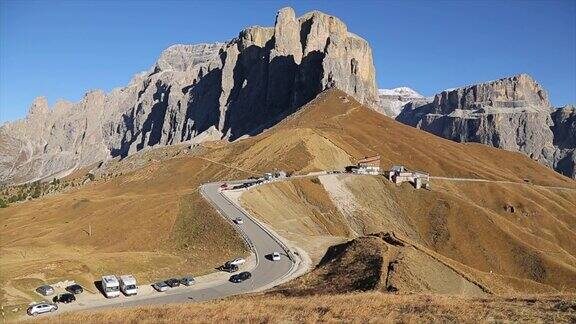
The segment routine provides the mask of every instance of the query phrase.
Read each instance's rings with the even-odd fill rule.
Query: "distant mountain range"
[[[576,115],[573,105],[556,109],[551,106],[546,91],[529,75],[522,74],[484,83],[447,90],[435,95],[431,100],[414,100],[404,105],[401,112],[395,119],[401,122],[422,129],[439,136],[459,142],[476,142],[507,150],[520,152],[541,163],[571,178],[576,178]]]
[[[88,92],[80,102],[59,101],[51,108],[43,97],[35,99],[25,119],[7,123],[0,127],[0,184],[11,184],[62,177],[76,170],[113,158],[122,158],[149,147],[223,139],[230,141],[257,134],[279,122],[326,89],[338,88],[365,105],[404,123],[459,142],[477,142],[508,150],[521,152],[569,177],[575,178],[576,156],[574,152],[575,117],[573,107],[553,110],[543,89],[526,74],[481,84],[445,91],[427,99],[409,87],[377,90],[371,48],[365,40],[350,32],[344,23],[335,17],[316,11],[297,17],[291,7],[279,10],[273,27],[252,27],[242,30],[236,38],[224,43],[170,46],[150,69],[134,76],[127,86],[107,93],[99,90]]]

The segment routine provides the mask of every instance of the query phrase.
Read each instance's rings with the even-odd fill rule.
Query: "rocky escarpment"
[[[127,87],[115,89],[110,93],[99,91],[88,92],[79,103],[59,102],[50,110],[45,98],[35,100],[26,119],[6,124],[0,128],[0,183],[14,183],[61,176],[79,167],[117,156],[124,157],[147,147],[210,139],[234,139],[259,133],[293,112],[327,88],[336,87],[353,96],[360,102],[376,109],[378,100],[371,49],[366,41],[348,31],[346,25],[337,18],[315,11],[297,18],[292,8],[284,8],[278,13],[274,27],[251,27],[240,32],[238,37],[226,43],[191,45],[176,45],[165,50],[152,68],[135,76]]]
[[[554,165],[555,169],[559,170],[564,174],[575,179],[576,179],[576,107],[569,105],[564,107],[556,109],[551,115],[553,123],[552,130],[554,137],[554,144],[557,149],[554,158],[555,163]]]
[[[552,108],[545,91],[528,74],[519,75],[485,83],[444,91],[436,95],[431,103],[425,104],[412,103],[405,106],[395,120],[427,131],[445,138],[460,142],[478,142],[511,151],[521,152],[538,161],[570,177],[574,177],[574,141],[560,139],[568,133],[567,127],[574,124],[568,113],[559,113]]]
[[[406,87],[397,87],[399,88],[387,89],[379,89],[378,92],[380,104],[381,112],[390,117],[394,118],[401,112],[405,105],[411,102],[420,105],[426,104],[432,101],[431,97],[430,99],[423,96],[414,90],[410,88]]]

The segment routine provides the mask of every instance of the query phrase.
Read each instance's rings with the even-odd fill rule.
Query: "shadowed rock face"
[[[135,76],[126,87],[116,89],[107,94],[100,91],[89,92],[79,103],[59,102],[50,110],[45,98],[39,98],[32,104],[29,115],[24,119],[3,125],[0,129],[0,183],[15,183],[62,176],[77,168],[113,157],[125,157],[137,151],[156,145],[169,145],[193,140],[203,133],[202,140],[223,139],[233,140],[246,135],[254,135],[273,125],[328,88],[336,87],[353,96],[360,102],[376,109],[378,100],[371,49],[365,40],[347,31],[346,25],[337,18],[318,12],[312,12],[297,18],[291,7],[278,11],[274,27],[251,27],[240,32],[238,37],[226,43],[190,45],[174,45],[165,50],[152,68]]]
[[[426,104],[407,104],[395,120],[422,129],[439,136],[459,142],[477,142],[511,151],[521,152],[569,177],[575,178],[574,169],[574,140],[570,140],[570,127],[574,128],[574,112],[563,112],[552,108],[545,91],[527,74],[515,76],[481,84],[443,91],[435,96],[433,102]]]

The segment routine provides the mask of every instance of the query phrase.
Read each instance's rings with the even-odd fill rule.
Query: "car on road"
[[[245,263],[247,261],[243,258],[237,258],[227,262],[228,263],[226,264],[239,266]]]
[[[36,292],[44,296],[48,296],[53,294],[54,293],[54,289],[52,286],[46,285],[42,285],[36,289]]]
[[[280,253],[276,252],[274,252],[270,254],[270,257],[272,261],[280,261],[281,259]]]
[[[195,283],[195,279],[194,278],[190,276],[185,276],[187,277],[184,277],[180,280],[183,285],[188,286],[193,285]]]
[[[53,298],[53,302],[56,303],[62,303],[67,304],[76,301],[76,297],[71,293],[64,293],[58,295]]]
[[[219,267],[219,270],[231,273],[236,272],[240,269],[239,268],[237,265],[229,264],[229,262],[228,262],[222,266]]]
[[[172,288],[174,288],[180,286],[180,280],[175,278],[173,278],[166,280],[165,283]]]
[[[242,218],[240,217],[236,217],[234,220],[235,223],[238,224],[242,224],[244,223]]]
[[[169,288],[169,287],[164,281],[160,281],[153,284],[152,287],[159,292],[163,292],[168,290]]]
[[[70,293],[75,294],[79,294],[83,292],[83,288],[80,285],[76,284],[72,284],[64,289]]]
[[[251,276],[252,276],[250,272],[245,271],[238,274],[232,275],[229,280],[234,283],[240,283],[251,278]]]
[[[54,312],[58,310],[58,306],[55,304],[50,303],[46,302],[41,302],[29,306],[27,310],[27,314],[31,316],[37,316],[37,315],[49,312]]]

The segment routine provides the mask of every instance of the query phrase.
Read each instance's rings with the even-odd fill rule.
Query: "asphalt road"
[[[201,301],[221,298],[233,295],[251,292],[267,286],[282,278],[293,270],[295,263],[286,254],[283,248],[274,236],[263,228],[247,214],[233,204],[221,194],[219,188],[222,183],[210,183],[200,187],[201,192],[222,215],[230,220],[241,217],[244,223],[239,225],[233,224],[250,240],[256,259],[256,266],[252,269],[240,269],[240,271],[248,271],[252,272],[252,278],[241,283],[233,283],[228,281],[218,282],[206,288],[197,289],[192,286],[190,288],[169,290],[165,292],[159,292],[156,296],[143,299],[130,300],[127,298],[119,303],[112,300],[108,303],[92,307],[86,307],[91,309],[100,308],[120,307]],[[279,252],[282,257],[280,261],[271,261],[266,257],[273,252]]]

